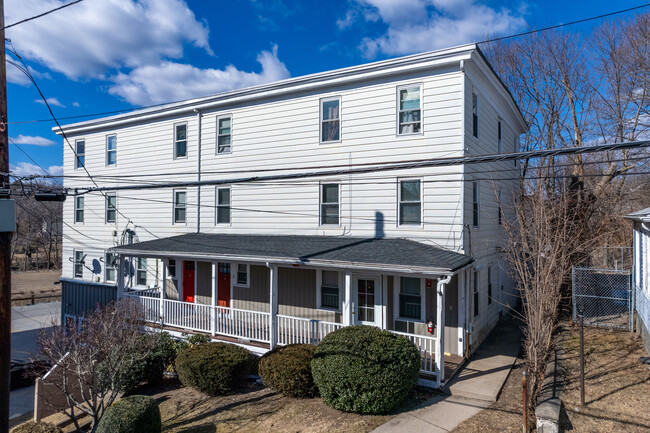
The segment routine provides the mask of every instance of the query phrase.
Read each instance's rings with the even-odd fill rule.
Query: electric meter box
[[[16,200],[11,199],[0,199],[0,232],[16,232],[15,201]]]

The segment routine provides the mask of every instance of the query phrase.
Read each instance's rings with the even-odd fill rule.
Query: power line
[[[85,0],[76,0],[72,2],[50,10],[40,14],[22,20],[11,24],[4,27],[0,30],[5,30],[20,24],[31,21],[38,18],[48,15],[52,13],[84,1]]]
[[[26,155],[29,160],[30,160],[45,173],[48,177],[52,175],[39,164],[17,143],[12,139],[8,138],[9,142],[10,142],[19,149],[22,153]]]

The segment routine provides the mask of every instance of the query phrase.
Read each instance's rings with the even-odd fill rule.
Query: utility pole
[[[0,231],[0,433],[8,433],[9,429],[10,370],[11,350],[11,269],[10,259],[12,231]],[[5,55],[4,0],[0,0],[0,36],[1,40],[0,49],[0,173],[9,173],[9,165],[8,134],[7,127],[8,118],[7,111],[6,74]],[[0,194],[6,189],[7,194],[0,195],[0,200],[9,200],[9,174],[0,174]]]

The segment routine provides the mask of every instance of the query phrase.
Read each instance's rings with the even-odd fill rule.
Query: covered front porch
[[[445,363],[451,368],[463,358],[456,338],[464,333],[460,330],[458,284],[463,273],[459,271],[473,262],[469,257],[416,242],[400,239],[366,239],[295,236],[201,235],[181,236],[114,248],[119,257],[118,296],[130,298],[142,304],[148,321],[159,323],[170,331],[203,333],[237,344],[244,345],[260,353],[279,345],[296,343],[317,344],[329,333],[342,327],[359,324],[376,326],[406,337],[421,350],[421,377],[440,387],[449,376]],[[138,276],[142,259],[155,260],[161,265],[152,284],[141,285]],[[445,309],[451,313],[446,320]]]

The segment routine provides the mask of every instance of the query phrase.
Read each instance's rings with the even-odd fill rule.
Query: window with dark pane
[[[322,271],[321,288],[321,307],[326,308],[339,309],[339,292],[338,271]]]
[[[488,288],[488,304],[489,306],[492,302],[492,270],[491,266],[487,266],[487,273],[488,285],[487,290]]]
[[[105,282],[116,282],[116,267],[117,269],[116,261],[116,257],[114,253],[107,252],[105,255]]]
[[[238,285],[248,285],[248,266],[245,264],[238,264],[237,267],[237,278],[236,280]]]
[[[187,124],[176,124],[175,127],[175,158],[186,157],[187,155]]]
[[[175,191],[174,204],[174,223],[186,223],[186,205],[187,207],[186,198],[186,191]]]
[[[231,205],[230,188],[217,188],[217,224],[229,224],[231,221]]]
[[[477,316],[479,313],[479,290],[478,292],[479,284],[479,271],[474,271],[474,290],[473,294],[474,312],[474,316]]]
[[[168,261],[167,270],[167,274],[169,278],[174,279],[176,278],[176,260],[172,259],[171,259],[169,260]]]
[[[79,168],[84,167],[85,163],[85,140],[78,140],[75,144],[75,168]]]
[[[340,98],[336,98],[332,99],[321,100],[321,142],[340,141]]]
[[[136,265],[137,265],[136,272],[136,285],[145,286],[147,285],[147,258],[137,258]]]
[[[106,147],[107,145],[106,165],[116,165],[117,145],[116,135],[107,136],[107,140]]]
[[[321,225],[339,225],[339,184],[323,184],[321,187]]]
[[[370,322],[374,322],[375,318],[374,312],[375,304],[374,296],[375,294],[374,280],[358,280],[358,319],[361,321]]]
[[[226,117],[219,117],[218,120],[217,143],[218,143],[217,150],[217,154],[230,153],[231,151],[231,117],[230,116]]]
[[[84,221],[84,197],[82,196],[77,196],[75,199],[75,223],[83,223]]]
[[[420,86],[415,86],[413,87],[399,89],[399,111],[398,116],[399,120],[398,131],[399,135],[406,134],[421,133],[421,109]]]
[[[476,93],[472,93],[472,128],[473,135],[474,137],[478,137],[478,97]]]
[[[421,225],[421,189],[420,180],[400,180],[399,194],[400,198],[399,205],[399,225]]]
[[[116,220],[116,194],[107,194],[105,198],[106,202],[106,214],[105,218],[107,223],[114,223]]]
[[[400,291],[399,298],[400,302],[399,309],[401,318],[421,320],[421,308],[422,304],[421,293],[421,282],[419,278],[405,277],[400,277]]]
[[[83,251],[79,250],[76,250],[74,254],[74,274],[75,278],[83,278],[83,273],[84,261],[83,263],[84,256]]]
[[[479,216],[480,204],[479,186],[478,181],[472,181],[472,202],[473,200],[472,206],[473,226],[478,228],[480,220]]]

